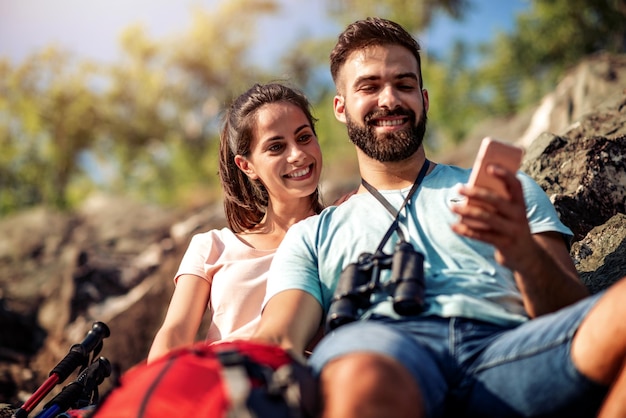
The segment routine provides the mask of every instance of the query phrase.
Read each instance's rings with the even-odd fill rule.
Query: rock
[[[607,288],[626,275],[626,216],[623,212],[611,217],[606,223],[592,229],[583,239],[573,244],[571,254],[582,279],[593,294]]]
[[[558,212],[562,221],[573,230],[575,242],[581,239],[593,228],[602,224],[618,213],[626,213],[626,135],[617,138],[597,137],[584,137],[580,138],[545,134],[538,139],[538,145],[532,144],[521,169],[532,176],[550,197]]]
[[[543,98],[522,135],[515,141],[520,145],[527,147],[543,132],[561,133],[573,123],[591,113],[596,113],[598,109],[604,106],[608,98],[621,91],[626,84],[626,55],[616,55],[602,52],[593,55],[581,62],[562,79],[554,91]],[[601,136],[614,134],[607,132],[597,131],[595,135]]]
[[[583,60],[568,72],[552,92],[546,95],[538,105],[524,110],[512,116],[489,119],[478,122],[459,146],[442,154],[439,160],[443,163],[455,164],[464,167],[471,167],[483,137],[490,136],[527,148],[531,146],[541,134],[548,132],[558,135],[562,134],[587,115],[612,106],[624,92],[626,84],[626,55],[617,55],[605,53],[598,53]],[[595,136],[616,136],[617,132],[611,132],[610,124],[605,123],[604,127],[595,132]],[[621,125],[623,134],[623,118],[613,118],[614,123]],[[621,112],[621,109],[613,107],[614,111]],[[589,125],[594,125],[591,119]]]

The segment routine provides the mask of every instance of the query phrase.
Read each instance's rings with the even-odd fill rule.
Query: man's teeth
[[[301,177],[307,175],[310,171],[310,166],[307,167],[302,169],[286,175],[286,177],[293,178]]]
[[[404,123],[404,120],[402,119],[395,119],[393,120],[377,120],[376,123],[377,126],[396,126],[400,125]]]

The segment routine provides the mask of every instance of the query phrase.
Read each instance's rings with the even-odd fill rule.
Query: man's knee
[[[626,281],[622,279],[609,288],[605,292],[590,310],[582,321],[573,339],[571,353],[573,361],[579,371],[595,382],[608,385],[615,380],[622,364],[626,361],[626,326],[623,321],[616,321],[615,318],[623,317],[626,312],[626,306],[623,301],[626,294]]]
[[[359,384],[384,385],[384,381],[396,376],[406,374],[410,379],[410,375],[400,363],[393,359],[377,353],[362,352],[360,353],[354,353],[342,356],[332,361],[323,369],[322,376],[322,380],[326,380],[327,376],[334,384],[354,383],[357,379]]]
[[[376,353],[362,352],[346,355],[332,361],[325,366],[321,374],[321,382],[323,397],[327,400],[332,399],[334,394],[342,394],[343,402],[351,402],[345,397],[351,397],[357,402],[374,404],[390,406],[400,414],[397,416],[404,416],[401,411],[411,410],[414,414],[421,403],[421,395],[417,384],[412,376],[404,366],[393,358]]]

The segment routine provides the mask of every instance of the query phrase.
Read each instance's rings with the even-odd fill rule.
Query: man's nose
[[[399,99],[397,90],[392,86],[387,86],[381,90],[379,97],[379,107],[383,108],[394,109],[400,105],[400,101]]]

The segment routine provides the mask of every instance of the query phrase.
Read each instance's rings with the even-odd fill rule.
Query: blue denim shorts
[[[569,417],[593,417],[599,408],[608,388],[593,382],[580,373],[575,367],[570,356],[571,342],[582,320],[601,295],[597,294],[554,313],[540,317],[513,328],[506,328],[476,320],[461,318],[422,317],[403,320],[394,320],[380,317],[344,325],[329,334],[318,344],[309,360],[314,371],[319,374],[323,366],[331,360],[355,352],[375,352],[394,358],[406,367],[416,379],[422,393],[427,417]]]

